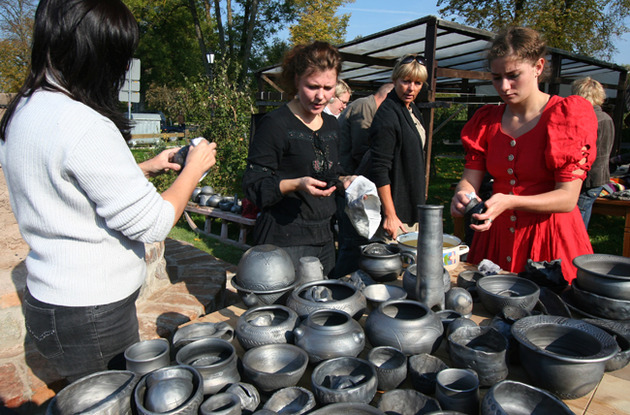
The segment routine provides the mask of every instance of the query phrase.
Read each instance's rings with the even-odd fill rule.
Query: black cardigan
[[[397,215],[403,223],[414,223],[418,221],[418,210],[417,206],[425,203],[425,155],[420,136],[404,103],[398,98],[395,89],[388,94],[387,98],[379,107],[370,128],[369,141],[372,161],[369,174],[369,178],[374,182],[377,188],[387,185],[391,186],[392,196]],[[415,116],[422,124],[422,117],[417,107],[412,102],[410,106]]]

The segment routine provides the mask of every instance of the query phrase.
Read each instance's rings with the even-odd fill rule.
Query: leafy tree
[[[332,44],[340,44],[344,42],[350,14],[336,15],[337,9],[341,6],[348,3],[353,3],[355,0],[296,0],[296,4],[299,11],[298,16],[298,23],[290,27],[291,41],[294,44],[298,44],[307,43],[315,40],[326,41]]]
[[[0,92],[17,92],[28,74],[30,62],[30,47],[35,8],[35,3],[31,0],[0,0]]]
[[[459,0],[438,0],[437,7],[442,6],[440,13],[462,19],[465,24],[488,30],[495,31],[510,25],[525,26],[535,29],[544,34],[549,45],[576,53],[606,59],[610,59],[616,50],[613,43],[615,39],[630,31],[624,24],[624,19],[630,15],[630,0]]]
[[[186,78],[184,85],[178,88],[160,87],[152,87],[147,94],[147,100],[153,108],[164,111],[167,116],[184,115],[188,123],[197,126],[196,134],[216,142],[218,146],[217,165],[204,180],[204,184],[212,185],[218,192],[225,194],[240,193],[241,180],[245,167],[248,149],[250,121],[253,110],[253,104],[250,91],[239,86],[229,78],[230,62],[222,62],[217,65],[217,71],[211,80],[205,76]],[[173,177],[160,176],[161,187],[168,186],[173,181]]]

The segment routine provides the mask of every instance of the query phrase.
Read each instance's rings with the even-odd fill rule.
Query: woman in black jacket
[[[419,111],[414,102],[428,76],[424,59],[417,55],[406,55],[397,62],[392,73],[394,87],[376,113],[370,129],[370,143],[371,159],[370,178],[375,183],[382,205],[383,220],[377,236],[395,239],[399,231],[406,232],[411,231],[405,225],[414,229],[417,222],[417,206],[425,203],[425,151],[426,136]]]

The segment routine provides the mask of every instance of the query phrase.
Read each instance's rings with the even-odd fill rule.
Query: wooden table
[[[256,219],[247,218],[242,215],[207,206],[201,206],[193,202],[189,202],[185,208],[184,216],[192,230],[203,235],[217,239],[224,243],[232,245],[245,250],[251,248],[246,242],[248,231],[252,229],[256,222]],[[188,214],[188,212],[204,215],[206,218],[203,230],[199,230]],[[239,230],[238,240],[233,240],[229,238],[228,227],[230,223],[238,224]],[[219,219],[222,221],[220,235],[212,234],[212,223],[214,219]]]
[[[596,200],[593,206],[592,213],[595,214],[600,214],[625,217],[623,250],[622,254],[626,257],[630,257],[630,201],[612,199],[599,197]]]
[[[578,415],[611,415],[630,414],[630,365],[618,371],[606,373],[595,389],[585,396],[572,400],[564,400],[570,409]],[[187,324],[198,322],[216,322],[225,321],[235,328],[238,319],[247,309],[243,304],[239,303],[219,310]],[[474,304],[472,320],[482,325],[488,323],[491,317],[479,302]],[[519,366],[510,365],[508,379],[528,383],[525,371]],[[477,269],[468,263],[460,263],[457,268],[450,271],[452,284],[456,286],[456,278],[459,273],[468,269]],[[447,365],[451,364],[443,341],[435,355],[441,358]],[[299,385],[310,389],[310,375],[312,368],[309,364],[309,368],[302,378]],[[244,351],[235,338],[233,342],[239,356],[243,355]],[[400,388],[412,389],[408,379]],[[366,349],[359,357],[365,358],[370,347],[368,343]],[[482,396],[486,393],[488,388],[480,388]],[[374,402],[378,401],[381,392],[377,392]],[[365,320],[365,315],[359,322],[363,324]],[[400,284],[400,280],[396,283]]]

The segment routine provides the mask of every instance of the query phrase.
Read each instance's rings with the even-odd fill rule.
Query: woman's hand
[[[456,217],[463,217],[465,213],[466,206],[470,201],[469,194],[471,193],[461,190],[455,193],[452,199],[450,209],[451,216]]]
[[[343,183],[344,187],[344,189],[347,189],[350,185],[358,176],[356,175],[350,175],[346,176],[340,176],[339,179]]]
[[[184,169],[192,169],[201,176],[213,166],[216,164],[217,144],[213,142],[211,143],[204,139],[194,146],[191,145],[188,152]]]
[[[404,225],[400,220],[397,215],[392,215],[390,216],[385,216],[383,223],[383,229],[392,239],[396,239],[400,231],[405,234],[407,231]]]
[[[170,170],[179,171],[182,167],[178,164],[170,162],[172,157],[181,148],[171,148],[163,151],[156,156],[139,164],[139,166],[147,178],[156,176],[169,171]]]
[[[315,197],[327,197],[332,195],[336,191],[336,187],[326,188],[327,182],[319,180],[309,176],[306,176],[293,179],[285,179],[280,181],[280,191],[285,194],[297,191],[303,191]]]

